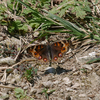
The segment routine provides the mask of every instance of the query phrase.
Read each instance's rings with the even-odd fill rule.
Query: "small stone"
[[[90,53],[86,56],[80,57],[77,58],[77,61],[81,64],[83,64],[91,60],[96,58],[95,53],[96,52],[92,52]]]
[[[83,83],[81,83],[81,86],[85,86],[85,84]]]
[[[61,83],[57,80],[53,82],[53,84],[57,84]]]
[[[35,32],[34,33],[34,37],[37,37],[39,34],[39,32],[37,31]]]
[[[1,58],[0,60],[0,64],[4,64],[13,65],[15,62],[15,60],[10,57],[5,57],[7,58]]]
[[[83,98],[86,97],[86,94],[79,94],[79,97]]]
[[[46,87],[50,87],[54,84],[50,81],[45,82],[41,83]]]
[[[95,58],[96,52],[92,52],[88,54],[90,55],[88,56],[94,56]]]
[[[62,92],[63,94],[64,90],[65,89],[61,89],[60,92],[61,93]]]
[[[56,95],[58,93],[55,91],[51,94]]]
[[[66,89],[68,92],[72,92],[74,90],[70,88],[66,88]]]
[[[74,75],[79,75],[80,72],[78,71],[74,73],[72,74]]]
[[[73,89],[77,89],[80,85],[79,83],[75,83],[72,87]]]
[[[90,65],[84,64],[86,65],[82,65],[82,68],[86,68],[90,70],[92,70],[91,65]]]
[[[63,78],[63,80],[66,85],[71,86],[72,85],[72,81],[67,77]]]
[[[26,86],[22,88],[25,90],[29,88],[29,87],[30,86]]]

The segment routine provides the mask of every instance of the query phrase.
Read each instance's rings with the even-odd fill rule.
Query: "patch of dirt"
[[[20,88],[24,90],[24,94],[23,92],[20,96],[22,100],[68,100],[100,100],[100,63],[85,64],[87,63],[84,63],[88,61],[87,57],[88,58],[89,56],[89,60],[94,58],[95,54],[100,52],[100,48],[99,50],[100,45],[94,45],[88,44],[90,45],[85,45],[80,48],[81,49],[77,49],[78,51],[73,55],[71,52],[66,54],[64,57],[65,62],[64,63],[56,64],[51,64],[51,66],[47,65],[38,64],[37,65],[35,61],[29,61],[31,62],[25,61],[23,61],[24,63],[15,63],[12,65],[8,65],[8,63],[3,63],[3,65],[0,61],[0,100],[18,100],[18,99],[14,90],[16,88]],[[19,55],[20,49],[19,49],[22,45],[20,44],[21,40],[15,39],[12,40],[12,38],[8,39],[8,36],[2,33],[3,35],[7,37],[7,38],[3,39],[0,40],[1,45],[0,46],[1,53],[0,60],[4,59],[4,58],[10,57],[15,60],[16,56],[18,58],[17,54],[18,55]],[[35,74],[35,70],[32,78],[30,82],[27,79],[27,74],[23,78],[23,73],[30,64],[32,66],[30,67],[38,68],[37,74]],[[8,50],[12,50],[12,46],[11,49],[9,46],[11,43],[17,46],[16,47],[16,48],[13,47],[13,51],[15,49],[16,51],[16,55],[13,55],[9,53],[6,53],[5,56],[3,54],[6,52],[3,51],[5,47],[5,44]],[[17,62],[20,61],[28,56],[27,53],[24,52],[23,54]],[[17,66],[15,68],[7,73],[6,69],[11,68],[13,68],[13,66]],[[15,42],[15,40],[18,41],[20,42]],[[92,56],[88,55],[91,54]],[[0,35],[1,37],[3,36],[1,35]],[[20,67],[19,69],[17,68]],[[25,93],[26,90],[26,95]]]

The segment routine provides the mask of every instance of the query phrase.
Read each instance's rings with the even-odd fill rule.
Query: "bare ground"
[[[32,77],[31,82],[27,80],[23,74],[23,69],[17,70],[15,67],[12,72],[7,73],[6,69],[12,68],[17,62],[19,62],[26,57],[25,53],[23,54],[24,56],[16,62],[13,61],[9,66],[10,59],[9,62],[7,62],[5,61],[6,59],[4,58],[10,57],[13,59],[17,58],[18,52],[15,52],[16,51],[21,51],[17,49],[21,46],[20,45],[21,40],[15,38],[13,39],[3,33],[0,33],[1,42],[0,49],[1,56],[0,57],[0,100],[18,100],[18,98],[16,96],[15,88],[20,88],[24,90],[25,91],[21,94],[20,99],[23,100],[100,100],[100,66],[99,62],[97,63],[87,64],[85,63],[91,59],[96,58],[100,51],[99,49],[100,45],[95,45],[87,44],[89,45],[84,45],[79,49],[78,49],[75,51],[79,50],[73,55],[71,52],[66,54],[63,59],[69,58],[62,64],[53,64],[50,66],[48,65],[38,64],[34,61],[29,62],[27,61],[23,63],[20,63],[18,67],[24,68],[25,69],[30,63],[34,68],[38,68],[37,74],[34,74],[33,79]],[[11,51],[12,47],[10,48],[7,46],[15,44],[18,47],[14,47],[12,48],[16,50],[15,51],[14,50],[15,55],[11,55],[11,53],[7,53],[6,49],[4,52],[4,48],[10,49],[8,50]],[[2,61],[3,59],[4,61],[4,64]],[[26,90],[26,95],[25,93]]]

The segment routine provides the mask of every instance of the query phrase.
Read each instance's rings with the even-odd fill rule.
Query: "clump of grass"
[[[49,95],[55,91],[56,90],[52,90],[48,91],[48,89],[44,88],[42,92],[40,93],[44,93],[46,98],[49,100]]]
[[[37,75],[37,70],[39,69],[32,67],[30,67],[26,69],[24,73],[24,76],[29,82],[34,81],[34,76]]]
[[[18,100],[35,100],[26,95],[26,93],[27,91],[22,90],[24,89],[19,88],[15,88],[14,90],[15,94],[14,94],[17,99]]]

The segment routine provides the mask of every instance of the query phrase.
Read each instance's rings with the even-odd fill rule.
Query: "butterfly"
[[[31,46],[27,48],[28,53],[31,53],[33,57],[35,57],[38,61],[39,63],[40,61],[44,63],[53,62],[51,63],[59,61],[69,49],[70,43],[68,40],[63,40],[61,41],[60,41],[52,43],[42,44]]]

